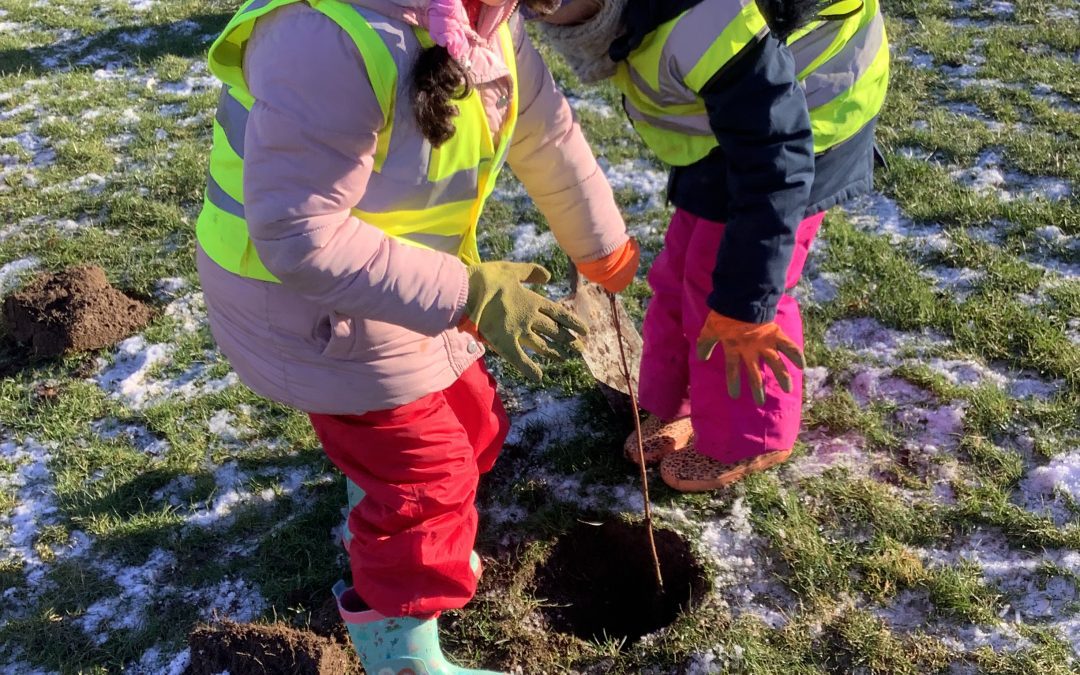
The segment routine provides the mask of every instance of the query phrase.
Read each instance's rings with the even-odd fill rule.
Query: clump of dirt
[[[705,569],[695,558],[687,541],[671,530],[655,530],[655,538],[664,580],[664,592],[658,592],[645,524],[614,521],[599,526],[581,523],[561,537],[545,564],[538,568],[535,595],[553,605],[542,610],[551,628],[589,640],[621,639],[627,646],[645,635],[671,624],[681,611],[697,606],[710,584]]]
[[[26,286],[5,299],[3,307],[4,320],[11,335],[16,341],[28,347],[34,357],[53,357],[73,352],[94,350],[113,345],[137,331],[148,323],[153,313],[149,306],[124,294],[109,284],[103,270],[98,267],[75,267],[56,274],[41,274]]]
[[[189,636],[191,659],[186,675],[215,675],[226,671],[234,675],[264,675],[271,673],[286,675],[340,675],[359,672],[359,664],[344,646],[331,639],[283,625],[242,624],[225,621],[217,625],[196,628]]]

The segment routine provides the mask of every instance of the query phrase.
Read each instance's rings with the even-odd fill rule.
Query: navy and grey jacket
[[[696,216],[727,224],[713,274],[713,290],[707,301],[710,308],[723,315],[741,321],[761,323],[773,320],[783,292],[798,227],[803,219],[870,190],[873,170],[874,124],[815,158],[810,119],[803,91],[798,83],[791,51],[772,31],[724,66],[700,92],[719,146],[712,153],[692,165],[672,168],[667,193],[670,202]],[[623,60],[652,31],[702,0],[635,0],[628,3],[623,17],[626,33],[612,44],[610,52],[615,61]]]

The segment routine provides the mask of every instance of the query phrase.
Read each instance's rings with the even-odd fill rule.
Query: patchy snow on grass
[[[535,262],[557,247],[554,237],[550,231],[539,232],[535,223],[523,223],[513,229],[510,235],[513,248],[508,257],[512,260],[522,262]]]
[[[904,430],[905,446],[934,455],[953,450],[962,434],[966,402],[959,401],[936,407],[908,406],[898,409],[894,416],[896,423]]]
[[[43,669],[34,667],[25,662],[18,660],[18,659],[26,656],[20,650],[15,659],[0,664],[0,672],[12,675],[59,675],[59,671],[50,671]]]
[[[167,503],[174,507],[181,507],[188,503],[188,497],[195,486],[195,479],[189,475],[183,475],[171,481],[161,488],[155,491],[151,496],[154,501]]]
[[[528,396],[515,397],[517,404],[512,407],[514,411],[511,417],[511,429],[506,440],[507,445],[520,446],[526,443],[532,443],[534,449],[543,449],[554,440],[577,437],[580,430],[574,420],[581,400],[576,397],[557,397],[547,391],[530,392]]]
[[[981,571],[983,581],[1001,593],[1004,606],[1000,613],[1003,624],[995,627],[967,627],[955,630],[953,637],[962,649],[967,650],[986,645],[999,649],[1018,649],[1028,644],[1018,630],[1024,625],[1041,625],[1051,629],[1080,653],[1080,617],[1075,610],[1080,597],[1077,586],[1080,575],[1080,551],[1047,549],[1036,551],[1012,549],[1002,533],[978,527],[948,550],[924,549],[918,552],[929,566],[950,565],[967,562],[976,564]]]
[[[178,277],[173,277],[169,278],[164,278],[155,283],[155,295],[159,298],[166,299],[175,298],[183,291],[189,287],[189,283],[186,279]],[[203,309],[205,312],[205,303],[202,304]]]
[[[1036,241],[1045,245],[1069,250],[1073,251],[1080,250],[1080,237],[1065,234],[1059,227],[1052,225],[1047,225],[1036,229],[1035,228],[1034,233]]]
[[[693,654],[681,672],[685,675],[713,675],[731,672],[743,659],[744,649],[737,645],[728,650],[722,644],[708,650]]]
[[[937,288],[953,297],[956,302],[964,302],[986,277],[985,271],[966,268],[940,267],[933,267],[920,270],[921,274],[931,280]]]
[[[907,52],[896,57],[898,61],[910,63],[912,67],[922,70],[928,70],[933,68],[935,60],[932,55],[916,48],[910,48]]]
[[[849,220],[857,229],[871,233],[886,236],[892,243],[909,245],[918,251],[948,252],[953,245],[943,233],[940,227],[917,225],[906,216],[895,201],[877,192],[854,200],[845,206]]]
[[[1058,393],[1060,386],[1059,382],[1049,382],[1036,377],[1028,377],[1019,375],[1007,380],[1006,389],[1012,398],[1025,399],[1031,398],[1050,399]]]
[[[1020,496],[1021,504],[1032,511],[1051,518],[1060,526],[1080,518],[1080,513],[1074,510],[1080,503],[1080,449],[1076,449],[1071,452],[1052,458],[1047,464],[1033,468],[1022,481],[1020,488]]]
[[[715,568],[714,591],[721,600],[721,606],[728,608],[734,616],[747,615],[754,616],[773,628],[783,627],[795,605],[794,599],[772,573],[768,546],[754,531],[750,522],[751,509],[740,497],[732,503],[730,513],[725,517],[705,520],[699,540],[701,548],[712,561]]]
[[[67,190],[71,192],[85,192],[90,195],[95,196],[99,195],[103,193],[108,182],[106,178],[96,173],[89,173],[72,180],[67,186]]]
[[[159,93],[182,97],[189,97],[195,94],[219,88],[222,84],[217,78],[207,75],[190,75],[180,80],[167,82],[155,83],[155,88]]]
[[[16,288],[22,276],[26,273],[34,269],[38,266],[39,262],[36,258],[28,257],[9,262],[0,267],[0,295],[4,295]]]
[[[251,474],[240,469],[236,461],[230,461],[214,469],[215,488],[213,494],[184,517],[186,524],[196,527],[219,527],[229,524],[237,511],[245,507],[271,503],[277,499],[284,498],[300,501],[304,484],[310,482],[324,482],[332,479],[331,473],[315,476],[310,469],[302,467],[285,469],[273,468]],[[181,502],[185,493],[190,491],[192,483],[186,476],[174,481],[155,494],[155,498],[168,499],[170,503]],[[265,482],[267,478],[277,479],[273,486],[254,491],[253,485],[256,481]]]
[[[129,127],[138,125],[142,119],[139,113],[132,108],[125,108],[120,114],[117,119],[117,121],[120,125]]]
[[[925,626],[933,611],[933,606],[929,598],[928,592],[922,589],[904,589],[897,594],[888,605],[880,607],[870,607],[869,611],[882,620],[894,630],[901,632],[909,632],[919,630]]]
[[[882,401],[896,404],[902,406],[909,406],[916,403],[924,403],[932,398],[931,393],[901,378],[894,376],[892,368],[879,368],[871,367],[857,372],[849,384],[849,389],[853,397],[860,407],[864,407],[875,401]]]
[[[1047,19],[1055,21],[1072,21],[1080,18],[1080,14],[1076,9],[1055,7],[1052,7],[1047,10],[1045,15]]]
[[[127,664],[124,672],[130,675],[183,675],[190,663],[190,650],[186,648],[177,654],[163,654],[161,645],[155,645],[145,651],[137,663]]]
[[[1080,345],[1080,318],[1072,318],[1067,322],[1066,337],[1075,345]]]
[[[1008,376],[978,362],[970,360],[934,358],[924,362],[931,371],[941,376],[951,384],[962,386],[976,386],[987,383],[1003,388],[1008,384]]]
[[[213,585],[193,590],[185,594],[186,599],[192,604],[200,607],[200,617],[207,621],[226,619],[241,623],[250,622],[260,617],[267,608],[267,603],[260,593],[256,585],[240,578],[225,579]]]
[[[197,509],[186,517],[186,521],[190,524],[202,527],[219,524],[229,518],[233,511],[242,504],[252,500],[253,494],[248,487],[251,481],[251,476],[240,469],[234,460],[223,465],[215,471],[214,475],[216,487],[214,495],[205,505]]]
[[[585,484],[579,477],[554,473],[542,468],[532,468],[529,477],[535,482],[544,486],[552,500],[570,504],[579,510],[622,513],[642,513],[644,505],[639,486],[633,483],[627,483],[615,485]],[[666,509],[654,508],[654,514],[664,515]]]
[[[510,523],[517,523],[522,521],[528,517],[528,513],[522,506],[515,504],[492,503],[478,507],[479,511],[495,525],[502,525]]]
[[[836,321],[826,330],[825,343],[829,348],[845,348],[856,352],[869,362],[895,364],[901,353],[909,351],[919,354],[931,346],[947,346],[950,341],[945,337],[925,329],[918,333],[903,332],[886,327],[873,318],[856,318]]]
[[[28,113],[33,113],[32,118],[39,119],[45,116],[46,112],[40,105],[36,97],[29,101],[12,108],[0,112],[0,121],[8,121],[22,116]]]
[[[829,373],[828,369],[819,366],[804,368],[803,375],[805,399],[810,400],[826,396],[832,391],[826,383]]]
[[[168,452],[171,446],[168,440],[161,438],[141,424],[120,421],[114,418],[104,418],[91,423],[91,428],[102,440],[121,440],[125,441],[141,452],[156,458],[161,458]]]
[[[178,298],[165,307],[164,314],[172,318],[178,323],[181,330],[186,333],[194,333],[207,325],[207,319],[205,299],[201,292],[196,292]],[[177,289],[182,288],[177,285]]]
[[[637,195],[639,203],[629,210],[649,210],[663,207],[668,178],[667,174],[646,160],[637,159],[623,162],[617,165],[612,165],[601,157],[599,162],[613,190],[617,191],[628,190]]]
[[[954,66],[945,64],[939,66],[938,71],[947,77],[956,78],[972,78],[977,74],[980,68],[986,61],[985,57],[977,54],[970,54],[967,58],[967,62],[958,66]]]
[[[29,163],[21,162],[23,168],[43,169],[54,163],[56,156],[55,151],[50,148],[47,139],[38,135],[32,131],[27,130],[19,133],[12,137],[0,138],[0,145],[14,145],[31,157]]]
[[[821,429],[815,429],[802,433],[799,440],[807,447],[807,453],[793,458],[781,466],[780,473],[786,477],[796,480],[817,477],[832,469],[845,469],[855,478],[867,478],[891,465],[891,459],[884,454],[867,450],[868,443],[862,435],[853,431],[837,435]]]
[[[237,374],[231,371],[221,378],[210,378],[209,371],[222,357],[215,351],[205,352],[202,363],[196,363],[175,377],[162,377],[157,374],[159,370],[173,363],[174,344],[149,343],[144,336],[138,334],[119,343],[111,365],[106,358],[97,358],[99,372],[93,380],[113,398],[121,401],[136,411],[174,397],[189,400],[197,397],[221,392],[240,383]],[[196,299],[188,296],[169,305],[166,314],[175,308],[175,315],[181,318],[181,325],[186,331],[200,324],[187,312],[201,303],[201,298]]]
[[[70,534],[65,542],[47,545],[47,549],[37,540],[43,527],[60,523],[59,508],[56,503],[54,478],[48,466],[53,446],[40,444],[31,437],[19,442],[6,437],[0,439],[0,466],[5,469],[0,474],[0,491],[15,496],[14,505],[9,512],[0,514],[0,562],[21,567],[31,592],[39,592],[50,562],[41,555],[46,550],[49,559],[81,555],[87,551],[91,542],[84,533],[77,531]],[[7,589],[2,593],[5,598],[14,593],[16,589]]]
[[[85,633],[99,645],[104,644],[109,639],[111,632],[121,630],[136,630],[143,624],[146,609],[163,588],[169,585],[177,559],[172,553],[156,548],[142,565],[128,566],[119,566],[109,563],[99,563],[102,577],[115,582],[120,590],[120,594],[98,600],[88,607],[77,622]]]
[[[251,434],[251,430],[243,425],[236,425],[237,417],[233,413],[226,409],[220,409],[208,421],[207,426],[210,433],[216,436],[228,444],[236,443]]]
[[[132,46],[140,47],[148,45],[155,40],[157,34],[156,30],[149,28],[144,28],[137,31],[131,31],[123,32],[118,35],[118,39],[121,43]]]
[[[114,397],[123,401],[130,407],[137,410],[145,407],[165,392],[165,384],[152,378],[151,374],[155,368],[168,362],[175,348],[171,345],[163,344],[148,344],[143,336],[137,335],[118,343],[114,363],[108,368],[104,359],[98,358],[99,363],[104,369],[97,377],[97,383]]]
[[[981,154],[974,167],[953,169],[949,175],[960,184],[969,188],[980,194],[994,195],[1006,202],[1022,199],[1043,199],[1051,201],[1060,201],[1069,197],[1072,193],[1071,183],[1063,179],[1031,176],[1012,171],[1006,171],[1003,167],[1003,157],[999,150],[988,150]]]

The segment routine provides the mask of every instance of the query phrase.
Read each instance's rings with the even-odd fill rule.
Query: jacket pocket
[[[332,359],[347,359],[352,352],[356,337],[353,318],[332,310],[329,314],[323,316],[316,327],[316,335],[323,347],[321,352],[322,356]]]

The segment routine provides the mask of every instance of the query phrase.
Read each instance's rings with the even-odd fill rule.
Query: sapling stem
[[[630,397],[638,448],[638,463],[640,471],[641,488],[644,506],[644,516],[657,585],[659,594],[663,592],[663,581],[658,552],[656,547],[652,521],[651,503],[649,494],[645,458],[639,410],[630,370],[625,352],[616,296],[608,292],[609,301],[615,329],[618,340],[621,365]]]

